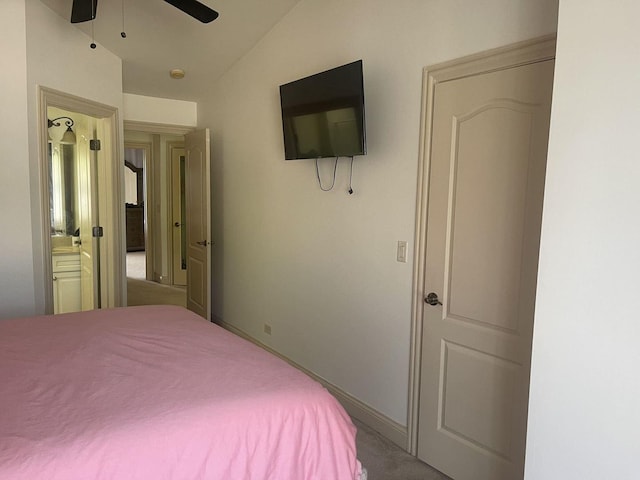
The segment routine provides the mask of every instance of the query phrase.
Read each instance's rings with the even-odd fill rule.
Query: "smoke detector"
[[[170,73],[170,77],[174,79],[180,79],[184,78],[185,74],[184,70],[180,69],[173,69],[168,73]]]

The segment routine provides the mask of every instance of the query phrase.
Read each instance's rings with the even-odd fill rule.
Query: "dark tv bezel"
[[[305,156],[300,155],[289,157],[287,155],[286,139],[285,110],[282,93],[283,89],[298,84],[302,84],[322,76],[327,76],[338,70],[345,69],[357,65],[359,66],[359,74],[360,81],[358,114],[361,119],[361,134],[360,138],[362,147],[359,152],[351,154],[337,156],[361,156],[367,154],[366,127],[364,84],[363,60],[357,60],[352,62],[342,65],[284,84],[279,86],[283,139],[283,143],[285,160],[311,160],[319,158],[335,158],[337,155]],[[338,98],[334,102],[334,107],[338,108],[344,105]],[[326,111],[331,110],[331,102],[326,102],[327,107]],[[298,107],[304,112],[304,106]],[[288,107],[288,110],[294,109],[297,107]]]

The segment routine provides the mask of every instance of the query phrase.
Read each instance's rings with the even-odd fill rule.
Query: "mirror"
[[[125,147],[125,169],[124,182],[125,186],[126,238],[127,252],[141,251],[145,251],[145,228],[144,224],[145,220],[144,207],[144,162],[145,150],[138,148],[129,148]]]
[[[77,236],[77,231],[79,227],[77,188],[77,170],[75,150],[75,145],[50,141],[48,145],[49,149],[50,175],[50,202],[51,236]]]
[[[127,168],[125,171],[125,201],[127,205],[142,206],[144,202],[144,192],[143,181],[144,183],[143,167],[139,166],[135,163],[125,159],[125,165]],[[126,153],[133,149],[125,149]]]

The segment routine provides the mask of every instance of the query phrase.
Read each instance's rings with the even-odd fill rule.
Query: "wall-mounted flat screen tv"
[[[326,157],[366,155],[365,114],[362,61],[360,60],[280,86],[285,155],[285,159],[310,159]]]

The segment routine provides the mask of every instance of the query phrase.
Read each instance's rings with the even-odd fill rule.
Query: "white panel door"
[[[77,126],[77,173],[79,221],[80,251],[81,307],[83,311],[99,308],[98,251],[98,239],[93,237],[92,227],[99,225],[97,215],[98,210],[97,201],[97,180],[95,164],[95,152],[90,150],[89,138],[95,138],[91,125],[81,125]],[[91,124],[92,119],[85,117]]]
[[[424,305],[418,443],[418,457],[456,480],[513,480],[522,478],[523,473],[532,331],[553,72],[552,60],[440,83],[435,87],[426,248],[425,295],[436,294],[440,303]]]
[[[211,240],[210,235],[210,138],[208,129],[194,131],[185,136],[186,172],[186,184],[185,191],[187,231],[186,235],[187,249],[187,308],[210,321],[210,282],[211,274],[210,251]]]

